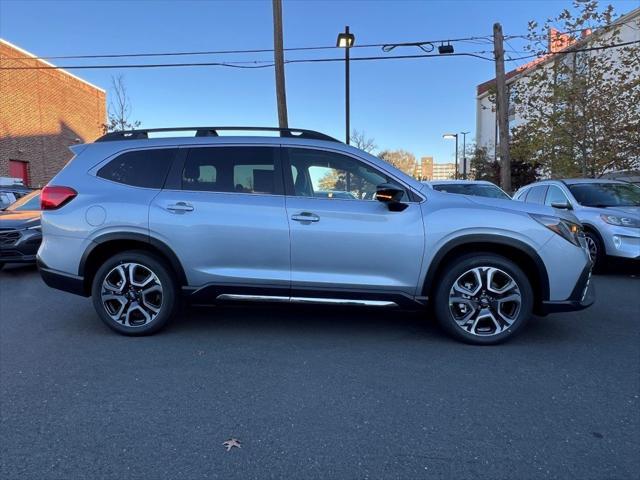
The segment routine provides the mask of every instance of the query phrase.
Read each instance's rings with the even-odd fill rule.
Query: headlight
[[[600,216],[603,221],[609,224],[618,226],[629,227],[636,227],[636,228],[640,227],[640,220],[628,217],[624,217],[620,216],[604,214]]]
[[[580,246],[579,237],[583,234],[581,225],[553,216],[530,214],[532,218],[576,246]]]

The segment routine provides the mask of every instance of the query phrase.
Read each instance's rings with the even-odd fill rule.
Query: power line
[[[582,48],[578,49],[572,49],[569,47],[563,50],[555,52],[542,52],[524,56],[513,58],[507,58],[506,61],[515,61],[537,57],[540,58],[551,55],[560,55],[583,52],[603,50],[614,48],[622,47],[634,44],[639,44],[640,40],[635,40],[616,44],[606,45]]]
[[[153,68],[188,67],[196,67],[215,66],[246,69],[257,69],[273,67],[274,62],[258,61],[248,61],[246,62],[196,62],[174,63],[142,64],[86,65],[45,66],[23,67],[0,67],[0,70],[52,70],[65,69],[69,70],[76,69],[110,69],[119,68],[130,69]],[[349,61],[365,61],[422,58],[438,57],[467,56],[477,58],[493,62],[492,58],[480,54],[489,52],[483,52],[473,53],[469,53],[437,54],[425,54],[405,55],[383,56],[351,57]],[[313,63],[343,62],[345,58],[334,58],[296,59],[283,61],[286,64]]]
[[[169,56],[187,56],[210,55],[242,54],[247,53],[270,53],[274,51],[271,47],[261,49],[216,50],[206,51],[157,52],[139,53],[108,54],[86,55],[64,55],[48,56],[30,57],[29,60],[83,59],[118,58],[154,57]],[[471,42],[481,40],[487,40],[488,36],[482,37],[476,36],[474,37],[456,38],[452,39],[428,40],[415,42],[381,43],[374,43],[358,45],[354,45],[349,48],[373,48],[415,46],[434,43],[461,42]],[[285,51],[304,51],[327,50],[340,48],[333,45],[325,46],[291,47],[282,49]],[[24,60],[24,57],[5,57],[1,60]]]

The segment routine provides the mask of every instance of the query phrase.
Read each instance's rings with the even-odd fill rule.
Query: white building
[[[595,40],[602,41],[616,28],[619,32],[618,42],[623,43],[633,41],[640,41],[640,8],[636,8],[627,14],[620,17],[612,24],[613,28],[602,29],[592,32],[588,29],[583,31],[581,37],[576,41],[572,40],[569,36],[552,29],[549,33],[549,45],[548,49],[552,54],[535,60],[506,73],[506,80],[507,88],[517,82],[526,82],[527,73],[538,68],[544,68],[551,65],[555,58],[562,58],[552,53],[577,48],[588,48]],[[477,86],[476,113],[476,146],[486,148],[490,158],[496,158],[498,131],[493,91],[495,87],[495,78]],[[512,105],[509,109],[509,128],[514,128],[521,121]],[[611,49],[612,53],[617,49]]]

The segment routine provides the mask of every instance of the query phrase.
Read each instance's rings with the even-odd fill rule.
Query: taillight
[[[41,210],[54,210],[63,206],[77,196],[77,192],[73,189],[69,187],[59,186],[45,186],[41,193]]]

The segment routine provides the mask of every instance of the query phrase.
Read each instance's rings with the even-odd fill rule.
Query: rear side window
[[[127,152],[120,155],[101,168],[97,173],[97,176],[115,182],[133,186],[158,189],[162,188],[172,162],[175,156],[176,149],[152,149]]]
[[[275,194],[282,191],[281,182],[281,174],[277,173],[276,164],[278,151],[277,147],[200,147],[190,149],[187,156],[182,174],[182,189],[186,190],[231,193],[266,194]]]
[[[537,186],[531,188],[526,198],[526,203],[532,203],[543,204],[546,193],[547,187],[545,186]]]

